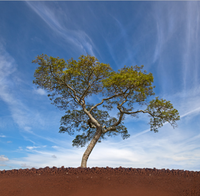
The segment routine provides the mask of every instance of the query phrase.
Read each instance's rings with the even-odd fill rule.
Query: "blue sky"
[[[50,56],[63,58],[67,60],[71,58],[77,59],[80,55],[88,53],[97,57],[100,62],[109,64],[116,71],[126,66],[144,65],[144,69],[154,74],[155,95],[170,101],[179,112],[181,119],[178,123],[178,127],[174,129],[167,123],[156,133],[149,131],[149,115],[141,114],[138,119],[127,115],[123,122],[131,136],[123,141],[121,135],[109,137],[96,145],[88,159],[87,167],[120,167],[170,169],[176,169],[200,171],[200,82],[199,78],[200,72],[199,64],[200,60],[200,2],[124,2],[33,2],[29,1],[23,2],[1,2],[0,5],[0,145],[0,170],[48,167],[80,167],[82,156],[89,143],[84,147],[77,148],[72,146],[72,141],[79,132],[72,136],[65,133],[59,133],[60,119],[65,113],[52,104],[47,96],[48,92],[42,89],[37,89],[36,85],[32,83],[34,79],[34,72],[38,65],[31,63],[37,55],[44,53]],[[95,104],[101,102],[103,97],[95,95],[85,100]],[[111,117],[117,117],[118,110],[115,108],[109,112]]]

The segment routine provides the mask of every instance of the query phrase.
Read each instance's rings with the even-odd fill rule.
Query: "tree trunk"
[[[87,166],[87,161],[89,156],[97,142],[100,137],[102,133],[102,126],[98,127],[95,135],[92,139],[86,150],[83,155],[81,165],[82,168],[86,168]]]

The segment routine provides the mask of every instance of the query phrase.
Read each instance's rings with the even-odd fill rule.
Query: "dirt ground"
[[[35,168],[14,170],[0,171],[0,196],[81,196],[122,196],[200,196],[200,171],[196,172],[184,170],[154,169],[145,169],[123,168],[122,167],[116,168],[97,168],[99,167],[91,168],[65,168],[63,166],[60,168],[54,167],[50,168],[48,167],[36,169]]]

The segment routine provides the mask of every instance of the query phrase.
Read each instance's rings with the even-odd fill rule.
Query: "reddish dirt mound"
[[[81,196],[131,196],[200,196],[200,172],[187,171],[181,170],[149,169],[117,168],[108,168],[110,167],[102,168],[64,168],[64,165],[60,168],[55,167],[51,168],[47,167],[38,169],[32,168],[33,169],[6,170],[0,171],[0,196]]]

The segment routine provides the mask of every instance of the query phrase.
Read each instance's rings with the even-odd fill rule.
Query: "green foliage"
[[[147,74],[145,70],[143,72],[142,70],[144,66],[124,67],[117,72],[113,71],[109,64],[100,63],[95,57],[88,55],[87,56],[81,55],[77,61],[72,58],[66,62],[62,59],[56,58],[42,54],[42,55],[36,57],[32,62],[40,65],[35,71],[34,75],[35,79],[33,83],[39,87],[47,90],[52,94],[48,94],[52,103],[62,110],[65,110],[67,114],[62,117],[61,120],[60,133],[68,132],[69,135],[74,135],[74,131],[83,131],[83,135],[77,135],[73,142],[73,146],[80,146],[82,147],[93,138],[96,132],[96,122],[101,125],[102,129],[103,130],[98,142],[100,142],[106,135],[108,136],[120,134],[125,139],[131,136],[124,125],[123,127],[124,114],[128,114],[134,117],[140,112],[147,113],[152,117],[150,120],[150,125],[151,131],[158,132],[157,128],[163,127],[163,123],[168,122],[174,127],[176,121],[181,120],[177,110],[173,108],[172,104],[168,101],[157,98],[147,103],[147,98],[155,94],[153,91],[153,77],[152,73]],[[85,103],[85,98],[94,94],[98,94],[101,93],[105,98],[99,103],[95,105]],[[107,111],[98,110],[97,107],[104,103],[103,107],[107,108],[107,110],[113,110],[113,105],[117,105],[117,109],[119,110],[118,119],[110,117]],[[132,112],[134,103],[141,105],[145,104],[147,106],[146,110],[140,110]],[[93,122],[93,126],[87,122],[91,117],[97,121]],[[122,105],[127,102],[129,110]],[[73,109],[82,106],[81,110]],[[68,110],[70,106],[72,110]]]
[[[46,89],[51,92],[51,91],[55,90],[54,97],[56,94],[62,94],[66,97],[70,96],[70,92],[80,98],[85,92],[84,98],[88,96],[93,94],[97,94],[103,91],[103,87],[99,80],[109,77],[110,73],[112,69],[109,64],[99,63],[97,58],[87,55],[88,56],[81,55],[78,62],[72,58],[66,63],[64,59],[59,59],[59,57],[56,58],[42,54],[42,55],[35,57],[37,58],[31,62],[37,63],[41,66],[36,69],[34,76],[36,79],[32,82],[44,89]],[[72,89],[76,89],[76,93],[72,90]],[[88,89],[86,93],[86,89]],[[90,86],[90,88],[87,87]],[[53,95],[48,95],[51,96]]]
[[[154,130],[154,132],[158,132],[158,128],[162,127],[163,125],[163,123],[167,122],[171,124],[173,127],[174,128],[177,126],[176,121],[180,120],[180,116],[179,115],[178,110],[174,109],[172,103],[171,105],[170,101],[166,101],[165,99],[161,99],[159,100],[157,96],[154,100],[150,101],[148,106],[146,110],[150,115],[152,117],[150,120],[150,127],[151,131]]]
[[[120,70],[119,71],[118,69],[119,73],[112,73],[109,78],[103,79],[102,82],[104,86],[107,90],[109,96],[113,94],[116,94],[123,91],[125,88],[127,92],[128,90],[128,94],[127,98],[129,98],[128,107],[132,106],[134,102],[135,103],[144,104],[146,98],[155,94],[152,89],[156,87],[152,85],[153,81],[153,77],[152,73],[146,74],[146,70],[144,70],[144,72],[141,71],[144,66],[143,65],[140,67],[136,65],[135,67],[131,66],[130,68],[126,68],[126,66]],[[103,107],[105,107],[109,110],[110,110],[114,107],[111,105],[119,103],[117,102],[119,101],[114,101],[106,100],[107,105],[109,106],[103,105]],[[123,98],[124,100],[124,96],[123,96],[120,101],[122,101]]]

